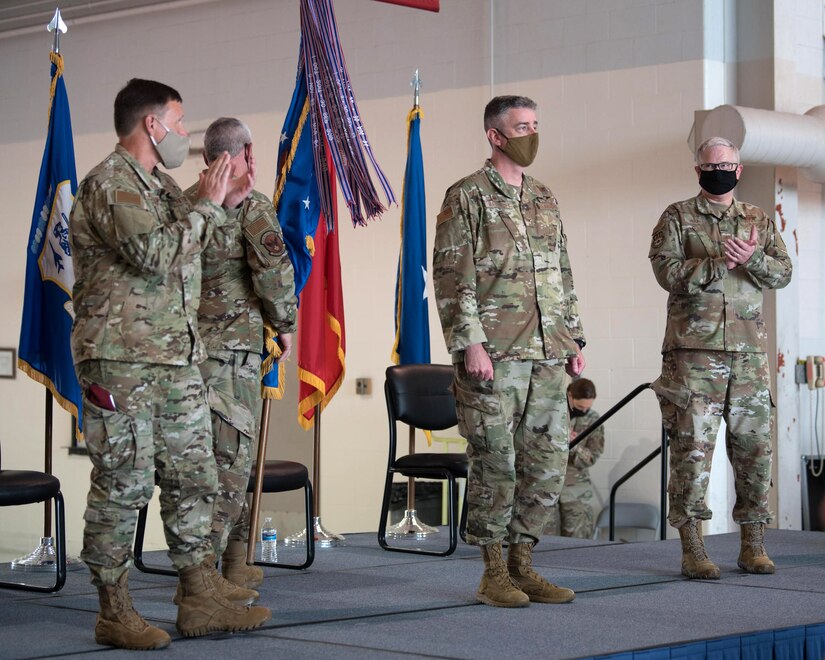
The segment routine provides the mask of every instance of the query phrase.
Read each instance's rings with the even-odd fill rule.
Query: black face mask
[[[712,195],[723,195],[731,191],[737,184],[736,171],[724,171],[719,169],[711,171],[701,171],[699,178],[700,187]]]
[[[582,417],[586,415],[588,411],[583,411],[576,408],[570,408],[570,416],[573,417]]]

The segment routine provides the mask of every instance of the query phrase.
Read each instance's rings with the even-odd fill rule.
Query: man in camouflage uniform
[[[170,168],[182,163],[189,149],[180,94],[158,82],[133,79],[120,91],[115,101],[115,126],[119,141],[114,152],[88,174],[78,188],[70,222],[76,281],[73,292],[75,319],[72,334],[73,357],[84,394],[85,439],[93,466],[85,520],[83,556],[99,592],[100,610],[95,630],[96,642],[126,648],[162,648],[171,642],[168,633],[149,624],[133,609],[126,582],[137,511],[152,497],[156,470],[160,477],[162,517],[171,560],[179,572],[184,589],[177,620],[178,631],[190,637],[214,630],[241,630],[259,626],[271,615],[268,609],[242,607],[227,599],[208,563],[210,523],[217,482],[205,394],[197,363],[206,356],[197,329],[196,311],[200,292],[200,251],[212,233],[226,221],[220,204],[236,205],[255,181],[250,181],[227,195],[230,167],[228,154],[223,154],[201,178],[197,204],[191,206],[171,177],[157,169],[159,162]]]
[[[592,503],[594,499],[594,488],[590,477],[589,470],[603,453],[604,447],[604,429],[601,425],[569,451],[568,461],[564,484],[557,505],[550,508],[546,533],[577,538],[592,538],[594,530],[595,518]],[[567,395],[570,416],[570,438],[571,442],[598,420],[599,414],[592,407],[596,394],[595,386],[592,381],[583,378],[575,380],[568,388]]]
[[[652,386],[659,399],[670,446],[669,522],[679,530],[682,546],[682,573],[690,578],[717,579],[720,570],[709,558],[704,547],[701,524],[713,515],[705,501],[712,457],[721,418],[726,422],[726,451],[734,471],[736,499],[732,518],[740,525],[741,543],[738,566],[750,573],[774,573],[774,565],[764,549],[764,528],[771,520],[767,497],[770,485],[772,404],[769,383],[766,323],[762,313],[763,290],[785,287],[791,279],[792,265],[783,241],[773,221],[760,208],[734,199],[733,190],[742,172],[738,149],[725,138],[710,138],[695,153],[701,192],[694,198],[668,206],[653,231],[649,256],[656,279],[669,293],[667,325],[664,341],[662,374]]]
[[[580,349],[584,344],[566,243],[556,200],[548,188],[523,172],[535,156],[538,144],[536,104],[526,97],[496,96],[485,108],[484,127],[493,152],[483,168],[448,188],[437,222],[433,261],[435,293],[444,335],[455,369],[454,385],[460,433],[468,440],[468,542],[481,546],[485,569],[476,598],[486,604],[505,607],[524,607],[531,602],[568,602],[576,596],[571,590],[550,584],[532,568],[531,553],[545,526],[547,508],[555,503],[562,486],[567,458],[568,416],[565,394],[566,372],[577,375],[585,365]],[[506,565],[502,557],[502,541],[510,543]]]
[[[273,205],[266,196],[253,189],[237,206],[226,210],[227,220],[215,233],[202,253],[203,283],[198,320],[208,357],[200,366],[210,407],[219,486],[213,513],[211,541],[216,556],[222,556],[221,567],[225,578],[240,586],[251,588],[261,584],[264,574],[260,568],[246,565],[246,543],[250,525],[246,494],[261,411],[260,372],[265,320],[277,334],[283,351],[278,361],[283,362],[289,357],[296,323],[297,299],[295,295],[293,271]],[[204,138],[204,159],[209,166],[225,152],[230,154],[231,186],[244,184],[247,173],[254,168],[251,133],[246,125],[234,118],[219,118],[207,128]],[[197,184],[185,192],[194,201],[197,197]]]

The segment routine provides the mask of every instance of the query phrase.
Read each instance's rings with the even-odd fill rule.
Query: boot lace
[[[688,545],[691,553],[696,561],[709,561],[709,557],[706,551],[702,540],[700,537],[697,525],[688,523]]]

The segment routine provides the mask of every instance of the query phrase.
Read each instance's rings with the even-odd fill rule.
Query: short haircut
[[[252,142],[251,131],[245,123],[235,118],[222,117],[212,122],[207,129],[204,136],[204,152],[207,162],[211,162],[217,158],[224,152],[228,152],[230,156],[234,157],[248,144]]]
[[[507,95],[494,97],[486,106],[484,113],[484,128],[485,132],[499,123],[499,119],[508,111],[513,108],[527,108],[533,110],[537,110],[537,104],[531,99],[525,96]]]
[[[568,391],[573,399],[596,399],[596,389],[594,383],[590,380],[583,378],[579,378],[571,383],[568,387]]]
[[[158,114],[162,112],[167,104],[172,101],[182,102],[182,98],[176,90],[162,83],[155,81],[133,78],[117,94],[114,104],[114,124],[116,132],[119,137],[125,137],[131,134],[140,121],[146,116],[154,113]]]
[[[726,147],[733,150],[735,158],[735,162],[740,162],[740,155],[739,150],[735,144],[726,138],[720,137],[711,137],[704,141],[697,149],[695,155],[695,161],[698,165],[702,163],[702,154],[707,150],[714,147]]]

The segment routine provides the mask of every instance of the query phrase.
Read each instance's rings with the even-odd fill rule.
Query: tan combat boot
[[[128,589],[128,574],[124,571],[115,585],[98,586],[100,608],[95,627],[95,639],[98,644],[114,646],[119,648],[145,650],[166,648],[171,642],[169,634],[159,628],[149,625],[134,609]]]
[[[719,579],[721,574],[719,568],[709,558],[704,546],[701,520],[690,518],[683,526],[678,529],[681,541],[682,551],[682,574],[691,579]]]
[[[764,523],[759,522],[755,523],[745,523],[740,526],[741,547],[737,565],[747,572],[758,574],[771,574],[775,572],[775,565],[768,556],[764,546]]]
[[[246,543],[239,540],[230,540],[221,558],[221,566],[223,577],[234,584],[247,589],[254,589],[262,584],[264,573],[260,567],[247,565],[246,560]]]
[[[236,604],[245,605],[250,605],[259,600],[260,594],[256,590],[242,588],[220,576],[215,567],[215,559],[214,555],[209,555],[202,563],[203,567],[210,575],[219,593],[228,600]],[[174,604],[179,605],[183,596],[181,583],[179,581],[173,601]]]
[[[485,604],[498,607],[529,607],[529,597],[519,589],[510,578],[502,553],[502,547],[500,541],[490,544],[481,546],[481,552],[484,563],[484,571],[479,588],[476,594],[476,599]]]
[[[557,586],[549,582],[532,568],[532,554],[533,542],[526,543],[511,543],[508,551],[507,566],[509,575],[519,588],[528,596],[530,601],[534,602],[560,604],[573,601],[576,593],[571,589]]]
[[[271,612],[268,608],[259,606],[243,606],[228,600],[220,593],[213,578],[214,566],[211,570],[202,563],[179,570],[182,595],[178,610],[176,625],[179,632],[185,637],[196,637],[215,631],[240,631],[253,629],[259,627],[271,617]]]

